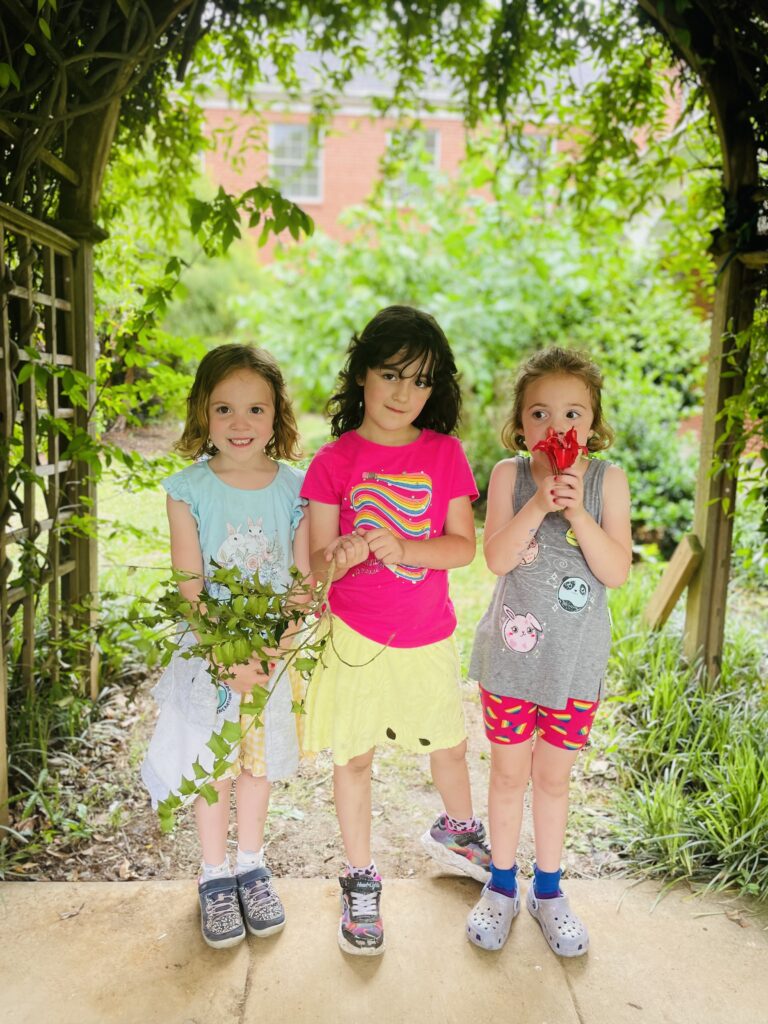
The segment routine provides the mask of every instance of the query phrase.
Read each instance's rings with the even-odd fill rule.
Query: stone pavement
[[[768,921],[722,897],[693,898],[681,889],[660,897],[657,885],[616,880],[570,880],[567,887],[573,904],[590,924],[591,948],[586,957],[562,962],[550,952],[536,923],[523,909],[502,952],[487,953],[467,943],[462,924],[480,889],[470,879],[435,875],[427,878],[385,881],[383,903],[389,948],[381,958],[345,957],[337,947],[338,884],[332,879],[279,879],[278,886],[289,920],[282,934],[265,940],[250,938],[232,950],[210,951],[199,937],[194,882],[0,883],[0,1020],[5,1024],[289,1024],[484,1024],[495,1020],[509,1024],[768,1024]]]

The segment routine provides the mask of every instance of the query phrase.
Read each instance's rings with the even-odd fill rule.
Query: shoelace
[[[276,895],[272,891],[268,879],[258,879],[243,888],[243,892],[246,904],[250,912],[255,912],[260,904],[266,904],[276,899]]]
[[[237,900],[237,892],[231,891],[224,891],[214,894],[206,893],[206,909],[208,914],[213,919],[225,916],[226,914],[233,913],[239,910]]]
[[[378,917],[378,911],[377,902],[378,896],[378,892],[359,892],[354,890],[350,892],[351,908],[351,915],[354,920],[363,917]]]

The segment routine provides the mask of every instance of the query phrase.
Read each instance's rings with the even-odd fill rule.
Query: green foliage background
[[[409,208],[398,206],[386,181],[368,203],[347,216],[354,240],[343,244],[319,235],[297,247],[282,248],[269,266],[251,265],[248,283],[233,291],[248,258],[191,267],[187,298],[170,308],[164,327],[169,335],[192,336],[207,345],[227,340],[251,341],[272,351],[283,368],[299,408],[320,414],[333,389],[352,331],[359,331],[376,310],[391,303],[413,304],[434,314],[449,335],[462,376],[465,410],[462,432],[482,493],[494,463],[503,455],[498,431],[509,410],[516,367],[531,352],[552,343],[588,349],[605,370],[607,413],[618,434],[612,456],[628,470],[635,499],[635,522],[641,539],[657,541],[667,554],[690,524],[695,448],[678,434],[681,420],[698,409],[708,331],[705,313],[695,307],[682,275],[669,277],[661,243],[649,237],[649,221],[642,244],[633,243],[611,196],[593,204],[589,220],[583,219],[572,194],[556,191],[562,170],[557,160],[524,179],[495,175],[486,150],[468,158],[457,181],[445,181],[436,189],[418,161],[410,169]]]

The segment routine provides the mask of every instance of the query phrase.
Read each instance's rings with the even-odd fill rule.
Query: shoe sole
[[[250,934],[258,938],[265,938],[281,932],[285,926],[285,919],[282,922],[266,928],[258,929],[254,928],[246,921],[246,926]]]
[[[428,829],[421,838],[421,842],[427,853],[444,867],[458,871],[471,877],[479,882],[484,883],[490,878],[490,872],[464,857],[449,850],[433,838]]]
[[[380,945],[360,947],[354,946],[345,938],[340,923],[337,935],[339,947],[345,954],[355,956],[377,956],[382,954],[385,950],[385,943],[383,939]]]
[[[528,911],[534,919],[539,925],[546,943],[556,956],[567,958],[572,958],[582,956],[588,952],[589,946],[589,936],[585,941],[582,948],[572,951],[568,951],[559,949],[554,946],[547,935],[544,924],[539,917],[536,910],[526,898],[526,907]]]
[[[202,936],[205,942],[210,948],[219,949],[230,948],[244,941],[246,934],[245,929],[241,935],[219,940],[213,940],[208,938],[203,934]]]

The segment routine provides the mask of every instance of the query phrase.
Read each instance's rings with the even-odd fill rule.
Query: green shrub
[[[530,352],[552,343],[587,347],[604,367],[607,379],[606,396],[618,433],[614,457],[624,465],[637,498],[636,526],[668,554],[690,522],[694,467],[684,442],[676,436],[678,423],[697,401],[708,330],[699,313],[689,308],[649,247],[635,252],[624,235],[624,224],[598,209],[590,228],[578,222],[566,199],[555,207],[546,188],[523,195],[518,188],[496,186],[493,200],[477,194],[478,164],[468,163],[462,178],[412,200],[407,211],[383,200],[369,203],[349,216],[353,239],[343,245],[320,236],[278,253],[275,263],[259,269],[249,290],[231,298],[238,339],[256,341],[272,351],[285,369],[290,389],[304,410],[320,413],[331,393],[352,332],[360,329],[379,307],[393,303],[409,303],[433,312],[451,340],[461,374],[465,405],[462,434],[482,494],[495,461],[504,456],[498,431],[511,406],[515,369]]]

